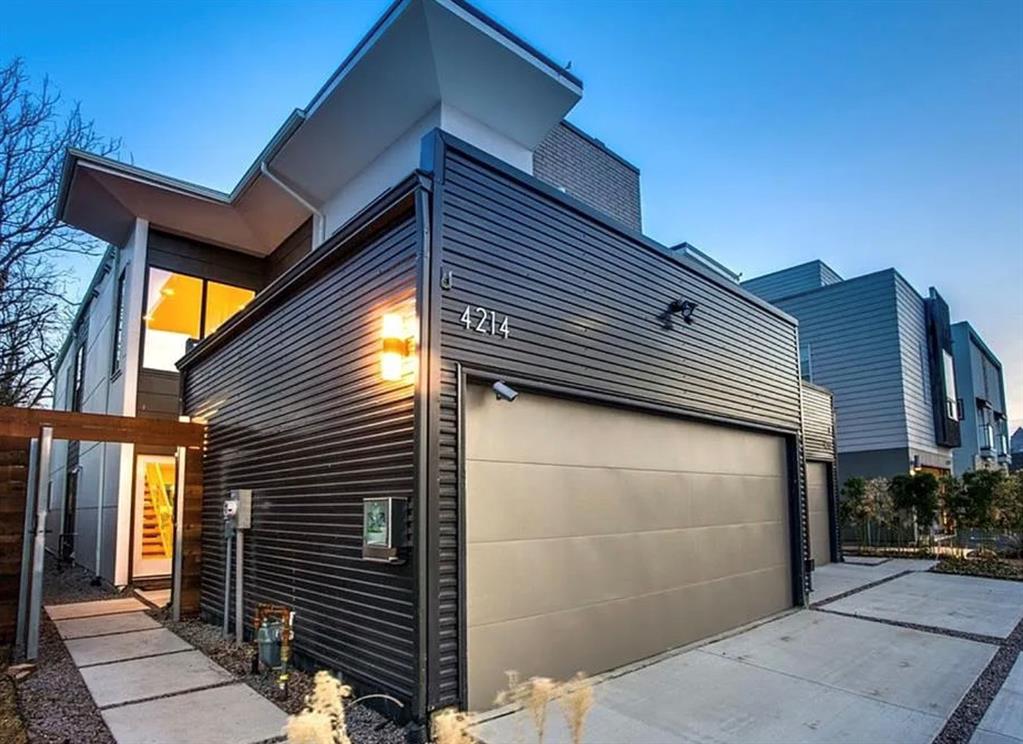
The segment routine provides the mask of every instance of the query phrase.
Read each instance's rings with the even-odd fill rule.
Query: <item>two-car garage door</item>
[[[488,387],[466,387],[466,495],[469,706],[474,710],[489,707],[505,682],[505,671],[564,678],[577,672],[596,673],[716,634],[792,606],[786,444],[780,436],[525,393],[512,403],[497,401]]]

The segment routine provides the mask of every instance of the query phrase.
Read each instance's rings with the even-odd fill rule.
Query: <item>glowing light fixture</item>
[[[413,355],[413,334],[409,332],[408,324],[404,316],[396,313],[385,313],[382,321],[381,377],[386,381],[400,381],[406,372],[406,360]]]

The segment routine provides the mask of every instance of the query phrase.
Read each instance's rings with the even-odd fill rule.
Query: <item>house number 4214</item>
[[[506,315],[499,322],[496,312],[483,307],[466,306],[460,317],[460,322],[465,328],[485,335],[500,336],[506,339],[510,336],[509,322]]]

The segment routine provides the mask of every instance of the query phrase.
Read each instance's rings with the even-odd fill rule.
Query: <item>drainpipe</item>
[[[325,239],[325,221],[324,214],[269,169],[266,161],[261,161],[259,171],[302,206],[314,214],[312,239],[314,248],[318,247]]]

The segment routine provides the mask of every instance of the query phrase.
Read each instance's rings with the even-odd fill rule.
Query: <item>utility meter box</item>
[[[237,529],[251,529],[252,489],[234,489],[230,491],[228,502],[224,504],[233,501],[237,503],[235,520]]]
[[[400,497],[375,497],[363,499],[363,559],[396,563],[404,560],[401,550],[406,544],[407,499]]]

